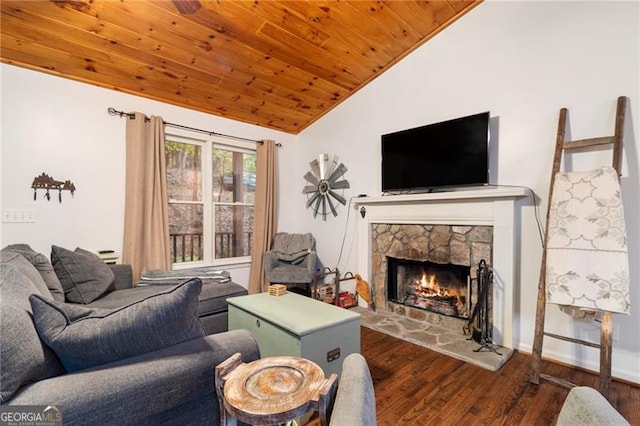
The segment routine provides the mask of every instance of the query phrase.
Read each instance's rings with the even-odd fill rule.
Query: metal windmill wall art
[[[307,195],[308,199],[306,204],[307,208],[311,207],[314,214],[314,219],[319,213],[325,221],[329,211],[336,217],[337,215],[336,204],[334,204],[334,200],[344,205],[346,204],[346,199],[336,191],[349,188],[349,182],[343,177],[348,168],[343,163],[338,164],[338,157],[334,155],[322,154],[309,163],[312,170],[303,175],[307,183],[304,187],[302,192]]]

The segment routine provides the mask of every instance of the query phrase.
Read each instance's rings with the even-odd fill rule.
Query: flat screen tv
[[[382,193],[420,192],[459,187],[489,184],[489,111],[477,114],[382,135],[381,139],[382,159]]]

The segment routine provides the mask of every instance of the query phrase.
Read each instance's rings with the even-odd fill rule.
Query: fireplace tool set
[[[472,334],[468,340],[473,340],[481,345],[478,349],[473,352],[479,352],[486,349],[495,353],[501,355],[497,350],[498,345],[493,345],[489,306],[489,294],[493,273],[483,258],[478,265],[477,273],[478,299],[467,324],[463,328],[464,334]]]

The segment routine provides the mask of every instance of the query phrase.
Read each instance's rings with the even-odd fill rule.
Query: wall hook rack
[[[66,190],[70,191],[71,195],[73,196],[76,189],[75,185],[69,180],[64,181],[58,181],[43,172],[42,174],[34,178],[31,188],[34,189],[34,202],[37,198],[37,189],[43,189],[46,191],[44,197],[49,201],[51,197],[50,190],[59,190],[58,199],[61,204],[62,200],[62,191]]]

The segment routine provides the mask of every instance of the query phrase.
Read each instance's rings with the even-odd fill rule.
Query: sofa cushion
[[[21,254],[27,260],[37,269],[48,288],[54,300],[63,302],[65,300],[63,287],[55,272],[53,267],[48,258],[44,255],[35,251],[27,244],[13,244],[6,247],[1,251],[8,251]]]
[[[162,292],[120,308],[96,313],[88,307],[84,309],[91,311],[86,315],[81,315],[82,306],[73,306],[73,317],[65,310],[66,304],[62,304],[34,295],[29,298],[33,310],[34,322],[43,341],[56,352],[67,371],[72,372],[156,350],[205,335],[196,313],[198,300],[202,285],[200,279],[193,279]]]
[[[0,253],[0,257],[4,263],[10,264],[15,267],[27,277],[36,287],[41,295],[51,299],[53,298],[46,284],[37,270],[25,257],[18,253],[13,251],[8,251],[2,250]]]
[[[47,378],[59,375],[65,372],[55,354],[41,342],[31,317],[31,309],[28,299],[30,295],[39,294],[39,290],[33,283],[14,262],[5,261],[4,257],[0,262],[0,328],[2,335],[2,342],[0,346],[0,402],[4,403],[11,399],[21,386]]]
[[[228,308],[226,300],[230,297],[234,297],[248,294],[247,290],[242,286],[231,281],[221,283],[217,281],[204,278],[200,278],[202,282],[202,289],[199,297],[198,314],[201,317],[221,312],[226,312]],[[185,279],[177,279],[172,282],[164,281],[142,285],[129,289],[113,291],[94,301],[88,305],[92,307],[109,308],[120,307],[134,300],[141,299],[157,293],[165,291],[169,288],[185,281]]]
[[[165,286],[139,286],[132,288],[112,291],[100,298],[84,306],[95,308],[116,309],[130,304],[136,301],[141,300],[160,293],[164,292],[173,287]]]
[[[228,310],[227,298],[246,295],[248,291],[242,286],[230,281],[222,283],[215,280],[201,279],[203,283],[198,305],[198,316],[207,334],[217,333],[228,330],[228,320],[226,314]],[[164,282],[145,285],[140,284],[136,287],[122,290],[115,290],[94,301],[87,305],[80,305],[95,308],[117,308],[132,302],[166,290],[171,287],[180,283],[185,280],[177,280],[172,283]]]
[[[220,283],[212,280],[203,279],[203,289],[199,299],[200,301],[198,309],[199,316],[205,316],[228,311],[227,299],[231,297],[235,297],[248,294],[247,289],[240,285],[233,282]]]
[[[72,251],[53,245],[51,253],[51,260],[56,273],[61,282],[64,289],[66,301],[74,303],[80,303],[84,304],[89,303],[107,293],[115,288],[114,282],[115,278],[114,274],[110,268],[95,254],[89,251],[79,248]]]
[[[12,402],[19,405],[54,405],[61,408],[65,425],[220,425],[218,402],[214,384],[214,367],[235,353],[241,353],[243,362],[247,363],[258,359],[260,355],[258,346],[253,336],[247,330],[235,330],[230,332],[194,339],[163,349],[35,383],[17,393]]]

